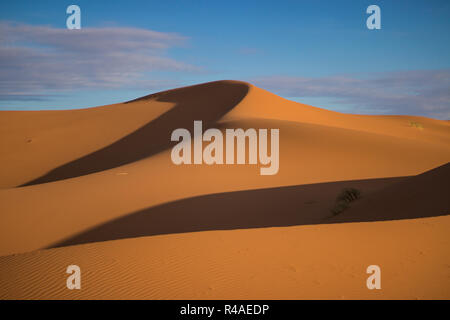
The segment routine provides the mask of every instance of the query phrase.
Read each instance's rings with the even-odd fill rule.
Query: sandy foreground
[[[130,299],[402,299],[450,299],[449,215],[450,209],[450,122],[411,116],[367,116],[338,113],[290,101],[244,82],[220,81],[166,91],[124,103],[87,109],[59,111],[0,111],[0,298],[5,299]],[[202,120],[205,126],[219,128],[278,128],[280,132],[280,171],[274,176],[259,176],[259,165],[174,165],[170,158],[170,133],[177,128],[192,129],[194,120]],[[347,186],[361,190],[363,196],[342,213],[334,217],[330,211],[339,192]],[[82,271],[82,290],[66,289],[66,267],[71,264],[79,265]],[[375,264],[382,268],[382,290],[367,290],[366,267]]]
[[[329,299],[448,299],[450,294],[450,259],[448,254],[450,217],[444,217],[370,223],[357,223],[260,229],[217,231],[166,235],[102,242],[1,257],[1,298],[94,299]],[[67,290],[65,268],[75,262],[82,270],[81,290]],[[379,265],[382,271],[381,290],[368,290],[366,286],[366,267],[373,264]]]

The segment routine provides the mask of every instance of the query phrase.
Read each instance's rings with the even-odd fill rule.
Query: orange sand
[[[64,111],[0,111],[0,256],[0,298],[236,298],[368,298],[450,298],[450,261],[448,253],[449,201],[445,195],[448,191],[450,151],[450,122],[421,117],[403,116],[367,116],[338,113],[286,100],[249,84],[235,81],[219,81],[155,94],[134,101],[89,109]],[[175,166],[170,159],[170,132],[181,127],[191,129],[195,119],[217,128],[280,128],[280,172],[273,176],[259,176],[259,165]],[[332,218],[329,210],[338,192],[347,185],[361,188],[364,197],[341,215]],[[65,289],[65,266],[78,263],[82,270],[82,290],[76,292]],[[382,266],[382,291],[369,291],[365,285],[365,269],[370,263]],[[411,127],[411,122],[419,122],[423,128]]]

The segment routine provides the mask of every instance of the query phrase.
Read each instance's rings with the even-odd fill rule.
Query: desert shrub
[[[336,202],[340,202],[342,201],[348,203],[349,203],[358,199],[361,197],[361,193],[358,189],[354,188],[344,188],[338,196],[336,200]]]
[[[361,198],[361,193],[358,189],[354,188],[346,188],[341,191],[341,193],[337,196],[336,200],[335,205],[331,210],[334,216],[342,212],[348,208],[350,203],[360,198]]]
[[[421,130],[423,130],[423,125],[421,123],[417,122],[409,121],[409,125],[412,127],[415,127]]]

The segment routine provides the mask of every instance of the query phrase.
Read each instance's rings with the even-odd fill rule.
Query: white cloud
[[[358,112],[380,113],[421,115],[444,119],[450,119],[450,69],[440,70],[417,70],[369,74],[364,77],[348,76],[335,76],[315,78],[305,77],[289,77],[277,76],[260,78],[252,80],[256,85],[279,94],[290,97],[311,97],[334,98],[337,103],[350,105]]]
[[[84,89],[134,87],[146,87],[153,88],[158,86],[159,81],[154,79],[148,80],[148,73],[155,71],[184,71],[190,72],[200,70],[196,67],[167,57],[166,51],[173,47],[182,45],[187,39],[183,36],[172,33],[165,33],[142,29],[117,27],[97,28],[84,28],[80,30],[59,29],[45,26],[35,26],[6,22],[1,22],[0,28],[0,100],[30,100],[34,97],[38,100],[49,94],[76,89]]]

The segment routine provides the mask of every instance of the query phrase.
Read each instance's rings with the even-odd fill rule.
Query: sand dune
[[[237,256],[216,256],[223,266],[218,267],[208,254],[209,245],[194,249],[194,245],[205,240],[231,255],[239,244],[227,238],[236,236],[252,240],[252,250],[259,252],[254,263],[260,265],[267,259],[256,245],[258,239],[266,248],[293,247],[285,242],[284,231],[311,244],[313,237],[332,242],[340,256],[332,255],[326,259],[313,243],[304,256],[338,264],[353,271],[351,251],[339,246],[350,240],[345,237],[337,244],[331,237],[349,233],[367,245],[374,246],[358,230],[366,230],[385,246],[398,238],[380,239],[385,230],[400,228],[397,237],[407,237],[421,231],[427,238],[423,245],[433,254],[433,260],[421,260],[416,268],[440,269],[436,276],[448,275],[449,269],[441,269],[449,259],[442,246],[448,238],[443,233],[449,221],[446,217],[388,222],[378,220],[422,218],[449,214],[448,190],[450,151],[450,122],[421,117],[403,116],[368,116],[338,113],[286,100],[247,83],[236,81],[219,81],[157,93],[125,103],[79,110],[19,112],[0,111],[0,167],[0,256],[1,285],[0,297],[56,298],[69,297],[56,284],[43,293],[39,289],[42,279],[52,280],[66,275],[49,275],[40,279],[37,272],[65,263],[73,257],[89,267],[89,278],[101,269],[131,279],[123,273],[132,269],[136,274],[129,287],[108,290],[105,277],[95,283],[100,288],[72,297],[160,298],[231,297],[233,281],[244,281],[232,272],[248,272],[253,287],[238,297],[283,297],[269,294],[257,282],[266,273],[242,268]],[[228,128],[280,128],[280,170],[276,176],[261,176],[256,165],[212,166],[204,165],[176,166],[170,160],[170,133],[177,128],[192,129],[193,120],[202,120],[205,127]],[[364,197],[339,216],[330,217],[330,209],[338,192],[347,185],[361,189]],[[295,293],[287,282],[274,292],[291,298],[306,297],[339,297],[338,280],[320,296],[319,287],[309,282],[304,292]],[[449,297],[448,281],[442,288],[430,284],[420,297]],[[287,281],[290,267],[266,263],[277,271],[270,281],[276,282],[277,275]],[[202,271],[209,272],[217,288],[203,290]],[[387,292],[383,297],[410,297],[405,288]],[[357,221],[379,221],[360,224],[299,226],[299,225]],[[381,259],[394,263],[393,247],[383,253],[376,251]],[[417,250],[417,243],[400,242],[396,249]],[[421,221],[430,221],[441,232],[433,236]],[[378,297],[358,289],[348,297]],[[142,263],[150,264],[155,276],[142,280],[147,269]],[[157,277],[164,268],[159,261],[167,261],[168,276]],[[184,275],[178,266],[186,264],[194,268]],[[133,281],[153,284],[153,288],[139,287]],[[331,278],[330,270],[317,268],[315,272],[325,272],[327,279]],[[96,254],[105,257],[106,261],[90,260]],[[405,264],[409,257],[406,253],[399,261]],[[199,285],[189,288],[196,277]],[[177,248],[184,240],[191,244]],[[29,287],[22,283],[22,279],[29,279]],[[440,254],[443,263],[434,263]],[[149,251],[139,256],[148,245]],[[405,278],[414,274],[406,272]]]
[[[410,139],[426,141],[430,143],[435,143],[442,144],[448,147],[450,140],[448,122],[424,117],[412,116],[381,116],[346,114],[323,109],[284,99],[272,93],[257,87],[250,85],[249,93],[246,98],[228,113],[224,116],[223,120],[248,118],[276,119],[315,124],[367,132]],[[411,126],[411,122],[421,124],[423,130]]]

